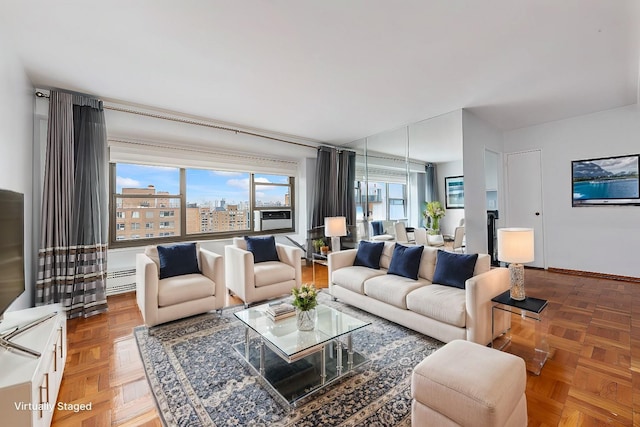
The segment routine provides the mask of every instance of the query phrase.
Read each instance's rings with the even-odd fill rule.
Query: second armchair
[[[295,247],[274,243],[278,261],[273,257],[254,256],[252,252],[247,249],[247,241],[242,238],[233,238],[233,245],[225,245],[225,264],[226,286],[228,290],[244,301],[245,306],[255,302],[261,301],[291,293],[292,287],[299,287],[301,283],[301,266],[302,250]],[[254,242],[262,240],[274,239],[269,237],[267,238],[255,238]]]

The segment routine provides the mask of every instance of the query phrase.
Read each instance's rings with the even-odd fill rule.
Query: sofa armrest
[[[200,248],[200,255],[202,274],[213,281],[215,284],[215,296],[222,299],[224,302],[225,282],[223,257],[220,255],[205,249]]]
[[[136,300],[144,321],[147,326],[153,326],[158,324],[158,285],[159,279],[157,266],[153,260],[143,253],[141,254],[136,254]]]
[[[293,246],[286,245],[280,244],[276,244],[276,248],[280,261],[289,265],[293,267],[295,271],[296,287],[300,287],[302,279],[301,267],[302,267],[301,261],[303,253],[301,249]]]
[[[328,276],[329,292],[331,293],[332,288],[333,284],[332,277],[333,272],[341,268],[352,266],[354,262],[356,257],[357,249],[349,249],[330,253],[327,258],[328,260]]]
[[[299,288],[302,281],[302,249],[287,245],[276,243],[276,251],[278,251],[278,258],[280,258],[280,261],[293,267],[296,272],[296,287]]]
[[[467,340],[483,345],[489,344],[492,340],[491,333],[492,311],[493,304],[491,299],[509,289],[510,284],[509,271],[505,268],[496,268],[471,278],[466,281],[466,304],[467,316],[466,320],[467,336]],[[501,319],[500,324],[504,325],[505,319]]]
[[[250,252],[228,244],[225,248],[225,286],[245,302],[249,292],[251,292],[255,286],[254,267],[254,261],[253,254]]]

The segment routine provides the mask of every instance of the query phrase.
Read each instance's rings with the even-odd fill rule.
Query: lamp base
[[[525,300],[524,273],[524,265],[517,263],[512,263],[508,266],[510,274],[510,295],[511,299],[519,301]]]
[[[331,248],[332,252],[336,252],[341,250],[340,241],[340,237],[336,237],[338,236],[334,237],[331,237]]]

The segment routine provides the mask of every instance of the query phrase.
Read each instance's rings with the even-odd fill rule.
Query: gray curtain
[[[347,225],[355,226],[356,222],[355,191],[354,187],[355,183],[355,174],[356,154],[352,151],[344,150],[338,154],[338,196],[339,204],[335,216],[345,216]]]
[[[90,98],[51,91],[50,99],[41,230],[41,246],[38,256],[38,278],[36,284],[36,305],[59,303],[67,310],[69,318],[92,316],[106,311],[107,232],[108,210],[106,183],[106,129],[101,102]]]
[[[347,225],[354,225],[356,219],[354,183],[355,179],[355,152],[346,150],[340,152],[334,147],[320,146],[318,150],[318,155],[316,165],[316,181],[312,221],[312,228],[324,226],[324,217],[345,216]]]
[[[338,174],[337,171],[337,152],[335,148],[331,147],[321,146],[318,151],[316,166],[316,180],[312,224],[312,228],[323,226],[325,217],[330,217],[335,216],[339,201],[337,187]]]

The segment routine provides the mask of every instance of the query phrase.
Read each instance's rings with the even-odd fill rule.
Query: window
[[[116,212],[116,218],[120,219],[124,219],[125,217],[125,212],[121,211],[120,212]]]
[[[123,223],[120,223],[116,224],[116,230],[119,231],[124,231],[125,229],[125,224]]]
[[[391,220],[393,221],[406,219],[407,215],[406,210],[407,203],[406,188],[406,184],[381,182],[368,182],[368,189],[365,196],[364,193],[365,186],[363,182],[356,182],[356,213],[358,219],[365,217],[364,209],[367,209],[366,216],[371,220]]]
[[[111,163],[111,190],[112,222],[121,216],[139,218],[144,211],[144,230],[162,230],[158,233],[145,232],[144,239],[154,239],[172,237],[176,240],[187,240],[194,235],[205,236],[227,237],[259,231],[255,217],[260,215],[261,210],[282,210],[293,211],[294,178],[287,175],[260,174],[243,171],[225,171],[140,165],[121,163]],[[122,233],[113,233],[111,240],[120,242],[134,239],[130,231]],[[132,222],[128,228],[135,230],[142,228],[142,222]],[[290,226],[284,226],[281,230],[293,230],[293,212]]]

